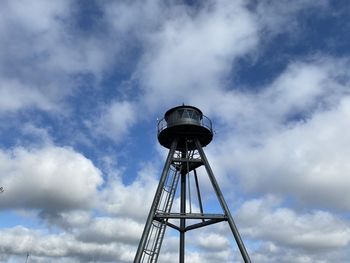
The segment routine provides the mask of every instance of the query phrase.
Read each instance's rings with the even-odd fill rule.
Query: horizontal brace
[[[183,219],[181,218],[190,219],[210,219],[227,220],[227,216],[226,216],[222,214],[211,214],[191,213],[156,213],[154,218],[159,221],[158,219]]]
[[[196,169],[202,165],[203,165],[203,163],[199,163],[200,162],[196,163],[189,163],[188,167],[187,165],[182,165],[178,168],[178,172],[179,170],[181,174],[185,174],[191,171]]]
[[[224,221],[227,221],[227,218],[223,219],[210,219],[210,220],[195,224],[188,226],[185,228],[185,231],[187,231],[195,229],[206,226],[210,225]]]
[[[181,231],[181,229],[177,226],[169,222],[164,220],[165,219],[156,218],[156,217],[153,219],[161,223],[165,224],[170,227],[176,230]]]
[[[202,163],[202,160],[200,159],[195,159],[179,158],[174,158],[173,157],[172,162],[178,162],[185,163],[187,162],[192,163],[190,162],[194,163],[198,163],[196,162]]]

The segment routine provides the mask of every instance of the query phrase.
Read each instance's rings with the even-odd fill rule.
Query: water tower
[[[180,236],[179,245],[179,263],[185,263],[185,236],[188,231],[225,221],[228,223],[242,256],[245,263],[251,262],[228,207],[204,152],[202,148],[210,143],[213,137],[212,125],[210,119],[203,115],[201,111],[197,108],[192,106],[183,105],[171,109],[166,112],[164,118],[158,122],[158,139],[160,144],[169,149],[169,151],[154,198],[135,257],[134,263],[150,263],[157,262],[165,232],[167,226],[179,231]],[[204,212],[198,178],[196,169],[203,165],[204,166],[222,209],[222,214]],[[171,212],[173,201],[180,181],[180,213]],[[191,196],[190,179],[192,183],[198,204],[199,212],[192,212],[192,205],[193,197]],[[178,223],[172,223],[175,219]]]

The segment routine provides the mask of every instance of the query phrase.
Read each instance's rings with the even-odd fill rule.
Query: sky
[[[132,262],[168,151],[157,142],[157,122],[169,108],[185,103],[200,108],[212,121],[215,132],[213,141],[204,149],[251,258],[254,263],[307,263],[350,262],[350,115],[350,6],[347,0],[202,0],[147,0],[123,1],[63,0],[57,1],[35,0],[2,0],[0,4],[0,185],[4,190],[0,195],[0,262],[45,262],[62,263],[85,262]],[[243,262],[227,224],[221,223],[188,233],[186,251],[186,262],[196,263]],[[178,236],[169,230],[165,237],[159,262],[178,262]],[[203,199],[209,209],[218,210],[215,196],[201,172],[199,177]]]

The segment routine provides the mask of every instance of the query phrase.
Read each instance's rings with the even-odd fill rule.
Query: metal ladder
[[[146,244],[141,257],[141,262],[146,263],[153,263],[157,262],[157,261],[166,229],[168,219],[163,219],[159,221],[154,219],[152,222],[151,228],[147,239]],[[160,200],[157,207],[156,212],[158,214],[165,214],[170,213],[171,209],[174,199],[179,178],[179,172],[176,168],[177,165],[173,163],[170,167],[168,173],[167,178],[162,190]]]

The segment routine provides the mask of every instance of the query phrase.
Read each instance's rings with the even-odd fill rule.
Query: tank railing
[[[199,121],[197,120],[195,120],[196,122],[198,121],[199,124],[198,126],[202,126],[202,127],[206,128],[212,132],[212,123],[210,119],[204,115],[202,115],[202,117]],[[166,118],[163,118],[158,121],[157,129],[158,127],[158,136],[160,132],[169,127],[175,126],[172,124],[168,126],[168,122],[164,119]],[[179,125],[183,124],[187,124],[185,123],[187,122],[181,123],[181,118],[176,119],[179,121]],[[189,123],[189,125],[195,125],[197,124]]]

